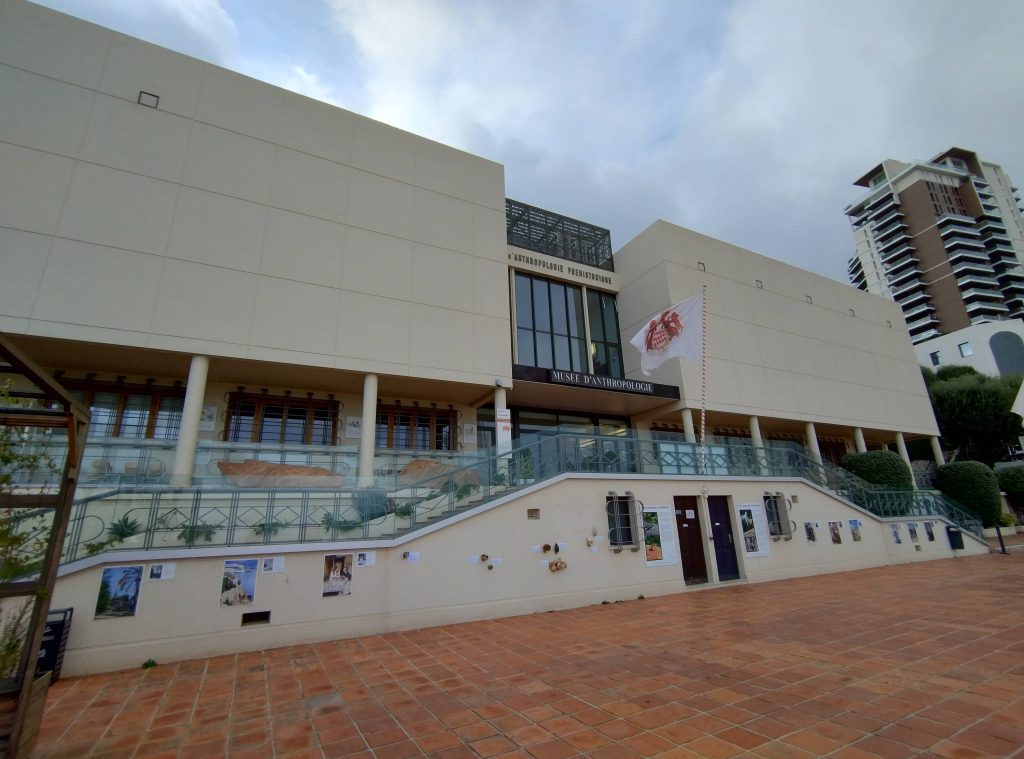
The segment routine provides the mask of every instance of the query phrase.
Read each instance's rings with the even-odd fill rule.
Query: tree
[[[987,465],[977,461],[961,461],[942,466],[937,469],[937,484],[940,491],[961,504],[969,511],[979,517],[986,528],[995,526],[998,522],[1002,507],[999,484],[995,474]]]
[[[945,447],[957,449],[957,459],[973,459],[989,465],[1004,458],[1008,448],[1014,446],[1021,431],[1021,418],[1009,412],[1022,380],[1018,374],[994,378],[979,374],[969,367],[949,366],[935,372],[925,369],[923,374]]]

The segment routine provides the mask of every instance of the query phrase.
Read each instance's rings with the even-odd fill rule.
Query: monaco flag
[[[703,326],[702,315],[704,300],[703,292],[683,301],[651,317],[648,322],[629,342],[641,352],[641,369],[646,376],[670,358],[685,357],[701,360],[703,348]]]

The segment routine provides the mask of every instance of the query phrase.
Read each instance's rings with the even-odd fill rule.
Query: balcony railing
[[[980,536],[980,523],[948,499],[935,494],[884,491],[830,465],[817,464],[798,444],[770,442],[759,448],[747,440],[731,439],[729,443],[710,442],[703,448],[684,439],[650,440],[629,437],[561,434],[410,483],[374,488],[318,488],[308,483],[293,483],[286,487],[230,487],[207,485],[179,488],[157,485],[123,487],[77,501],[64,549],[65,563],[103,552],[148,549],[177,549],[347,541],[387,540],[421,530],[558,475],[577,472],[622,475],[717,477],[775,477],[803,479],[828,489],[881,517],[942,516]]]
[[[506,227],[508,244],[528,250],[609,271],[614,271],[609,230],[506,198]]]

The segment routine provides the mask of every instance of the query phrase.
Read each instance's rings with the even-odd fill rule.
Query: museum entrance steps
[[[954,502],[940,494],[924,491],[896,492],[874,487],[842,469],[816,463],[800,445],[781,441],[755,448],[748,440],[728,439],[703,446],[681,440],[652,440],[633,437],[561,433],[497,454],[479,458],[467,465],[433,470],[421,480],[359,489],[320,488],[292,477],[284,487],[246,487],[226,482],[181,487],[142,485],[121,487],[76,500],[62,559],[65,565],[107,552],[185,549],[314,543],[389,541],[430,529],[565,473],[647,476],[782,478],[807,480],[881,517],[938,516],[980,537],[982,525]]]

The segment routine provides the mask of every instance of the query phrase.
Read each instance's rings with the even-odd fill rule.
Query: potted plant
[[[185,525],[177,537],[179,542],[184,542],[187,547],[193,547],[200,540],[211,543],[217,529],[213,526],[202,523]]]

